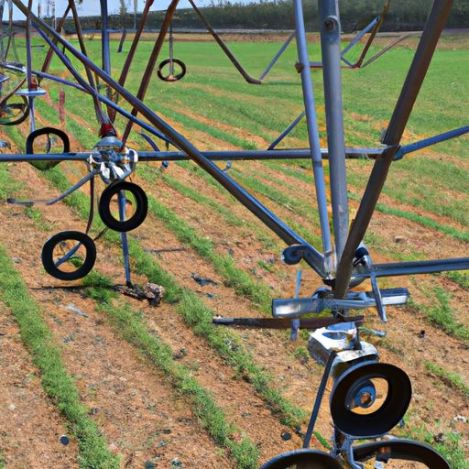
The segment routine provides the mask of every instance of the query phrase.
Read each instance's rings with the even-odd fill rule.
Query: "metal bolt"
[[[337,22],[336,18],[332,17],[329,17],[324,20],[324,26],[326,31],[330,32],[334,30],[336,28]]]

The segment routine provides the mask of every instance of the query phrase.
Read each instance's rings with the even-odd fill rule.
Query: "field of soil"
[[[6,198],[47,199],[57,196],[86,173],[85,166],[66,162],[44,173],[23,162],[0,165],[0,468],[120,467],[125,468],[255,468],[278,453],[300,447],[323,368],[308,356],[306,330],[295,343],[289,340],[289,331],[225,329],[211,325],[211,316],[269,317],[271,299],[293,296],[297,268],[281,263],[283,244],[252,215],[190,161],[168,165],[140,163],[132,181],[141,185],[149,196],[149,214],[144,224],[129,234],[134,284],[153,282],[166,288],[159,307],[116,293],[110,286],[124,283],[119,237],[109,232],[98,239],[95,271],[82,281],[67,283],[49,277],[42,267],[40,254],[44,242],[53,234],[67,230],[85,231],[89,196],[86,188],[57,205],[10,206]],[[408,287],[413,297],[409,305],[388,308],[389,323],[381,324],[374,310],[365,311],[367,328],[386,330],[386,338],[365,337],[379,349],[380,360],[403,368],[412,380],[413,398],[403,424],[392,433],[428,442],[450,459],[452,469],[466,469],[469,452],[469,321],[466,310],[469,303],[468,272],[382,279],[382,287]],[[146,102],[201,150],[265,148],[302,109],[299,78],[294,70],[295,52],[291,47],[262,86],[246,85],[213,43],[176,42],[174,53],[188,65],[188,74],[180,83],[165,83],[153,78]],[[468,256],[468,137],[462,138],[396,162],[366,238],[374,262]],[[412,40],[363,70],[344,72],[345,125],[347,145],[375,145],[387,123],[411,57]],[[235,162],[228,173],[316,246],[319,232],[310,162]],[[436,55],[414,117],[405,134],[406,143],[466,124],[469,65],[465,40],[449,38]],[[66,89],[64,122],[58,110],[60,87],[43,82],[48,94],[37,106],[37,126],[57,126],[69,134],[73,151],[91,151],[99,137],[90,98]],[[242,41],[231,44],[247,68],[259,74],[281,43],[258,44]],[[350,207],[353,216],[372,164],[364,160],[348,162]],[[328,384],[312,445],[326,451],[333,431],[327,404],[332,382]],[[23,152],[29,123],[12,128],[0,127],[0,138],[10,143],[13,152]],[[138,87],[151,43],[143,42],[127,83],[132,92]],[[326,142],[321,72],[314,72],[322,142]],[[322,282],[303,265],[302,297],[311,295]],[[286,147],[305,147],[307,136],[304,121],[282,145]],[[132,148],[149,150],[135,128],[127,145]],[[117,77],[125,55],[113,54],[113,73]],[[91,55],[99,57],[97,40],[87,42]],[[59,63],[54,61],[51,73],[67,76]],[[90,233],[95,237],[103,227],[97,219]],[[120,133],[124,127],[124,119],[116,121]],[[40,65],[43,51],[34,59]]]

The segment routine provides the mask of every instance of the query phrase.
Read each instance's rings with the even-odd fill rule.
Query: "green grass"
[[[464,449],[464,442],[462,438],[462,435],[456,432],[447,432],[442,434],[442,442],[435,442],[434,434],[432,433],[422,426],[410,429],[406,427],[405,435],[406,437],[426,442],[430,446],[447,460],[451,469],[469,469],[469,463],[466,457]]]
[[[212,395],[199,384],[186,367],[175,362],[171,348],[166,344],[154,333],[150,334],[142,316],[138,311],[131,309],[129,305],[119,305],[117,301],[117,295],[112,289],[111,281],[95,271],[85,278],[86,294],[96,302],[98,310],[106,314],[120,336],[138,349],[150,362],[161,370],[170,380],[173,387],[190,401],[194,413],[198,418],[201,424],[218,445],[228,448],[240,469],[253,469],[257,467],[258,451],[254,443],[244,436],[238,441],[239,429],[228,423],[223,411],[216,404]]]
[[[190,374],[188,370],[174,361],[172,350],[155,335],[150,334],[139,313],[130,309],[128,305],[118,306],[115,301],[117,295],[111,288],[111,281],[94,271],[84,281],[87,295],[95,301],[98,309],[102,312],[106,313],[120,335],[127,341],[135,346],[155,365],[171,378],[173,386],[191,401],[193,411],[199,420],[218,445],[228,448],[240,469],[253,469],[257,467],[258,451],[256,447],[246,436],[237,441],[239,430],[227,423],[225,416],[212,397]],[[60,376],[61,380],[52,388],[65,388],[70,397],[61,397],[65,404],[59,403],[59,408],[63,405],[65,409],[64,413],[74,415],[80,411],[80,406],[72,400],[78,400],[78,396],[73,395],[73,384],[65,381],[66,375],[64,370],[60,370],[62,363],[57,351],[49,346],[47,361],[40,371],[49,370],[54,362],[64,376]],[[10,284],[4,285],[2,273],[0,271],[0,291],[5,288],[9,289],[11,294],[20,297],[26,292],[26,288],[23,284],[24,292],[18,292],[18,288],[12,288]],[[93,465],[86,463],[84,467],[116,467],[111,464],[107,466],[97,460],[96,455],[86,455],[86,461],[93,460]],[[37,348],[37,342],[41,336],[35,329],[32,333],[39,338],[29,346]],[[35,221],[40,222],[42,217],[38,210]],[[0,259],[5,266],[4,253],[0,251]],[[40,331],[46,340],[51,338],[46,336],[47,331]],[[11,307],[11,300],[8,295],[6,304]],[[6,271],[4,275],[11,276],[11,269]],[[0,169],[6,175],[6,169],[3,165]],[[19,309],[20,305],[15,305],[13,312]],[[77,436],[82,439],[83,429]],[[27,315],[30,308],[24,306]],[[14,181],[9,184],[15,187]],[[53,395],[51,390],[46,389],[49,393]],[[82,412],[86,416],[86,409]],[[31,297],[25,300],[32,301]],[[72,408],[73,403],[77,409]]]
[[[72,377],[67,373],[58,348],[54,343],[52,336],[46,324],[42,318],[40,308],[30,295],[20,275],[14,268],[4,248],[0,246],[0,260],[2,267],[0,271],[0,298],[11,311],[19,326],[22,340],[30,352],[34,363],[41,372],[41,380],[44,390],[67,420],[70,433],[77,439],[79,450],[79,458],[80,466],[84,468],[119,468],[119,459],[109,451],[106,442],[96,425],[88,416],[88,409],[80,403],[80,397]]]
[[[424,314],[432,323],[440,328],[448,334],[468,342],[469,338],[469,329],[463,325],[457,322],[450,304],[450,296],[442,287],[435,287],[432,292],[434,296],[434,302],[433,306],[416,305],[415,303],[411,303],[411,305]]]
[[[469,387],[464,381],[462,377],[456,373],[450,372],[446,370],[438,365],[429,361],[425,361],[425,367],[429,373],[437,377],[449,387],[460,392],[467,398],[469,397]]]
[[[230,256],[217,253],[213,242],[205,237],[200,236],[194,229],[173,211],[152,196],[148,194],[148,202],[149,212],[158,219],[164,222],[166,227],[170,229],[177,237],[183,243],[191,247],[203,258],[209,261],[214,267],[217,273],[224,277],[226,287],[231,287],[239,294],[247,297],[266,314],[270,312],[271,299],[272,293],[265,285],[255,281],[243,270],[235,266],[234,259]],[[152,178],[147,177],[143,171],[142,174],[143,178],[150,182],[153,182]]]
[[[466,290],[469,289],[469,273],[464,271],[458,272],[459,271],[454,271],[452,272],[448,272],[446,275],[449,279],[453,281]]]

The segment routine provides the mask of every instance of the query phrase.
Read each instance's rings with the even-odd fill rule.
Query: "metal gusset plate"
[[[276,469],[299,468],[330,469],[342,469],[342,465],[334,458],[326,453],[317,450],[309,449],[299,449],[278,455],[269,461],[263,464],[260,469]]]
[[[330,396],[330,410],[332,419],[336,428],[345,434],[355,438],[371,438],[383,435],[390,431],[403,417],[406,412],[411,399],[412,392],[410,379],[402,369],[390,364],[385,364],[374,361],[368,361],[352,366],[337,378]]]

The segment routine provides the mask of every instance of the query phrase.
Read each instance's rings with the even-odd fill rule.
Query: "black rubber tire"
[[[143,189],[136,184],[126,181],[121,181],[107,187],[102,193],[99,202],[99,213],[102,220],[107,227],[118,232],[127,232],[136,228],[142,224],[147,216],[148,208],[148,199]],[[120,191],[129,191],[134,195],[137,205],[133,216],[127,220],[121,221],[115,218],[111,212],[111,203],[112,197]]]
[[[178,65],[181,69],[180,73],[175,75],[170,79],[171,75],[167,76],[163,75],[163,71],[164,67],[170,63],[172,59],[164,59],[159,65],[157,70],[157,74],[159,78],[163,81],[169,82],[173,82],[181,80],[185,75],[187,70],[185,65],[182,61],[177,59],[173,59],[172,62]]]
[[[412,461],[424,463],[430,469],[450,469],[450,466],[446,460],[432,448],[428,445],[420,442],[411,440],[392,439],[387,441],[377,441],[360,445],[353,448],[354,456],[355,460],[361,462],[366,461],[376,456],[382,460],[387,461],[383,454],[389,455],[390,460]],[[383,453],[383,449],[387,449],[386,453]]]
[[[48,274],[60,280],[72,281],[85,277],[92,269],[96,260],[96,247],[94,242],[89,236],[84,233],[76,231],[64,231],[52,236],[43,246],[41,257],[44,268]],[[55,265],[53,257],[53,251],[58,244],[67,240],[74,240],[82,244],[86,250],[86,256],[84,262],[76,271],[70,272],[66,272],[62,271]]]
[[[263,464],[260,469],[285,469],[293,465],[300,464],[314,464],[312,467],[319,469],[341,469],[342,467],[336,459],[326,453],[317,450],[309,449],[299,449],[278,455],[269,461]]]
[[[412,391],[410,379],[403,370],[393,365],[376,362],[363,362],[351,367],[338,377],[330,394],[330,411],[333,422],[337,429],[346,434],[358,438],[372,438],[380,436],[388,432],[402,419],[406,412],[411,399]],[[349,391],[358,380],[367,381],[376,378],[384,379],[388,385],[387,396],[381,407],[369,414],[360,414],[352,412],[347,405],[347,396]]]
[[[61,139],[63,145],[63,149],[60,153],[70,153],[70,141],[67,134],[64,132],[62,130],[50,127],[44,127],[31,132],[28,136],[26,140],[26,154],[34,154],[34,140],[38,137],[44,135],[53,135]],[[37,161],[29,163],[41,171],[49,169],[55,166],[60,163],[57,161]]]
[[[0,117],[0,125],[11,126],[18,125],[25,121],[28,117],[30,112],[27,98],[24,96],[22,96],[23,103],[15,103],[8,105],[8,100],[6,101],[5,106],[13,109],[17,109],[21,110],[23,114],[15,120],[9,121],[3,121]]]

